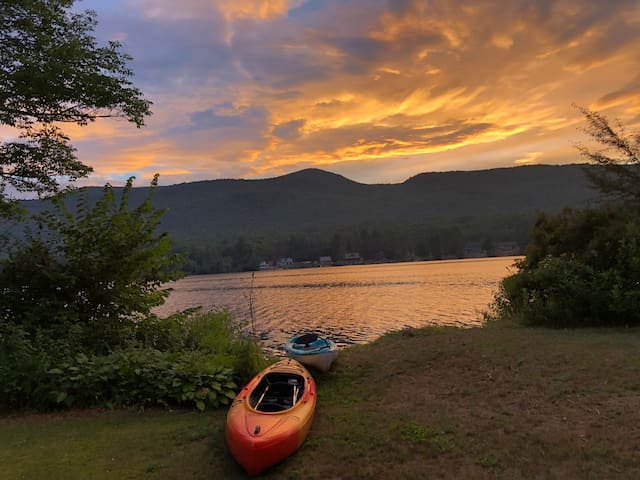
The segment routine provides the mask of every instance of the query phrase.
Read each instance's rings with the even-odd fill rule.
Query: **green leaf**
[[[89,359],[86,354],[82,353],[79,353],[76,357],[76,361],[81,364],[86,363],[87,363]]]
[[[200,411],[204,411],[206,407],[205,402],[201,400],[197,400],[199,401],[196,401],[196,406]]]

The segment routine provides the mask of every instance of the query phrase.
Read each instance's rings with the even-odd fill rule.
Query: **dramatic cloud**
[[[273,134],[277,137],[287,140],[292,140],[298,138],[301,134],[301,129],[305,124],[305,120],[292,120],[292,121],[281,124],[275,126],[273,130]]]
[[[525,0],[470,2],[462,0],[185,0],[178,5],[170,0],[86,1],[80,5],[97,10],[101,40],[118,39],[134,58],[135,82],[155,104],[146,129],[105,122],[71,132],[82,159],[96,169],[96,179],[118,179],[133,173],[146,178],[159,170],[163,183],[225,177],[265,177],[315,165],[366,182],[396,182],[424,171],[485,168],[532,163],[568,163],[582,160],[571,144],[580,140],[582,119],[574,104],[594,108],[633,127],[640,127],[640,4],[635,0],[596,2],[589,0]]]

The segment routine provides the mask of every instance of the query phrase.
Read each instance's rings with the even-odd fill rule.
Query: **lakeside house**
[[[280,258],[274,262],[270,262],[263,259],[259,264],[258,269],[261,270],[279,269],[290,268],[294,268],[296,265],[294,261],[291,257],[284,257]]]
[[[278,259],[277,263],[277,267],[280,268],[290,268],[294,266],[294,260],[290,257],[285,257],[287,258],[282,258]]]
[[[330,256],[320,256],[318,261],[320,266],[328,266],[333,264],[332,257]]]
[[[364,259],[360,256],[359,252],[348,252],[346,253],[345,253],[343,258],[344,262],[344,264],[349,265],[359,264],[363,263]]]

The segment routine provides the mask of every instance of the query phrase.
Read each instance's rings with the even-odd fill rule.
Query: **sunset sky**
[[[595,109],[633,129],[640,127],[640,3],[636,0],[468,0],[180,0],[84,0],[76,6],[97,10],[99,24],[96,33],[101,42],[117,39],[133,58],[134,82],[154,104],[145,129],[120,121],[99,121],[91,126],[69,130],[81,160],[95,168],[95,173],[86,183],[96,185],[109,181],[116,184],[135,174],[141,183],[159,171],[162,184],[221,178],[267,178],[310,167],[322,168],[364,183],[396,183],[420,172],[481,169],[537,163],[560,164],[583,161],[573,144],[585,140],[583,116],[572,104]]]

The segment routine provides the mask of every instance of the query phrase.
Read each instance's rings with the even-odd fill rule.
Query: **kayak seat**
[[[305,345],[307,346],[312,343],[318,340],[318,335],[313,333],[308,333],[296,338],[295,340],[295,344],[298,345]]]
[[[250,397],[250,405],[258,411],[269,412],[275,412],[287,410],[293,407],[302,396],[304,389],[304,377],[297,375],[274,374],[265,376],[252,393]]]

